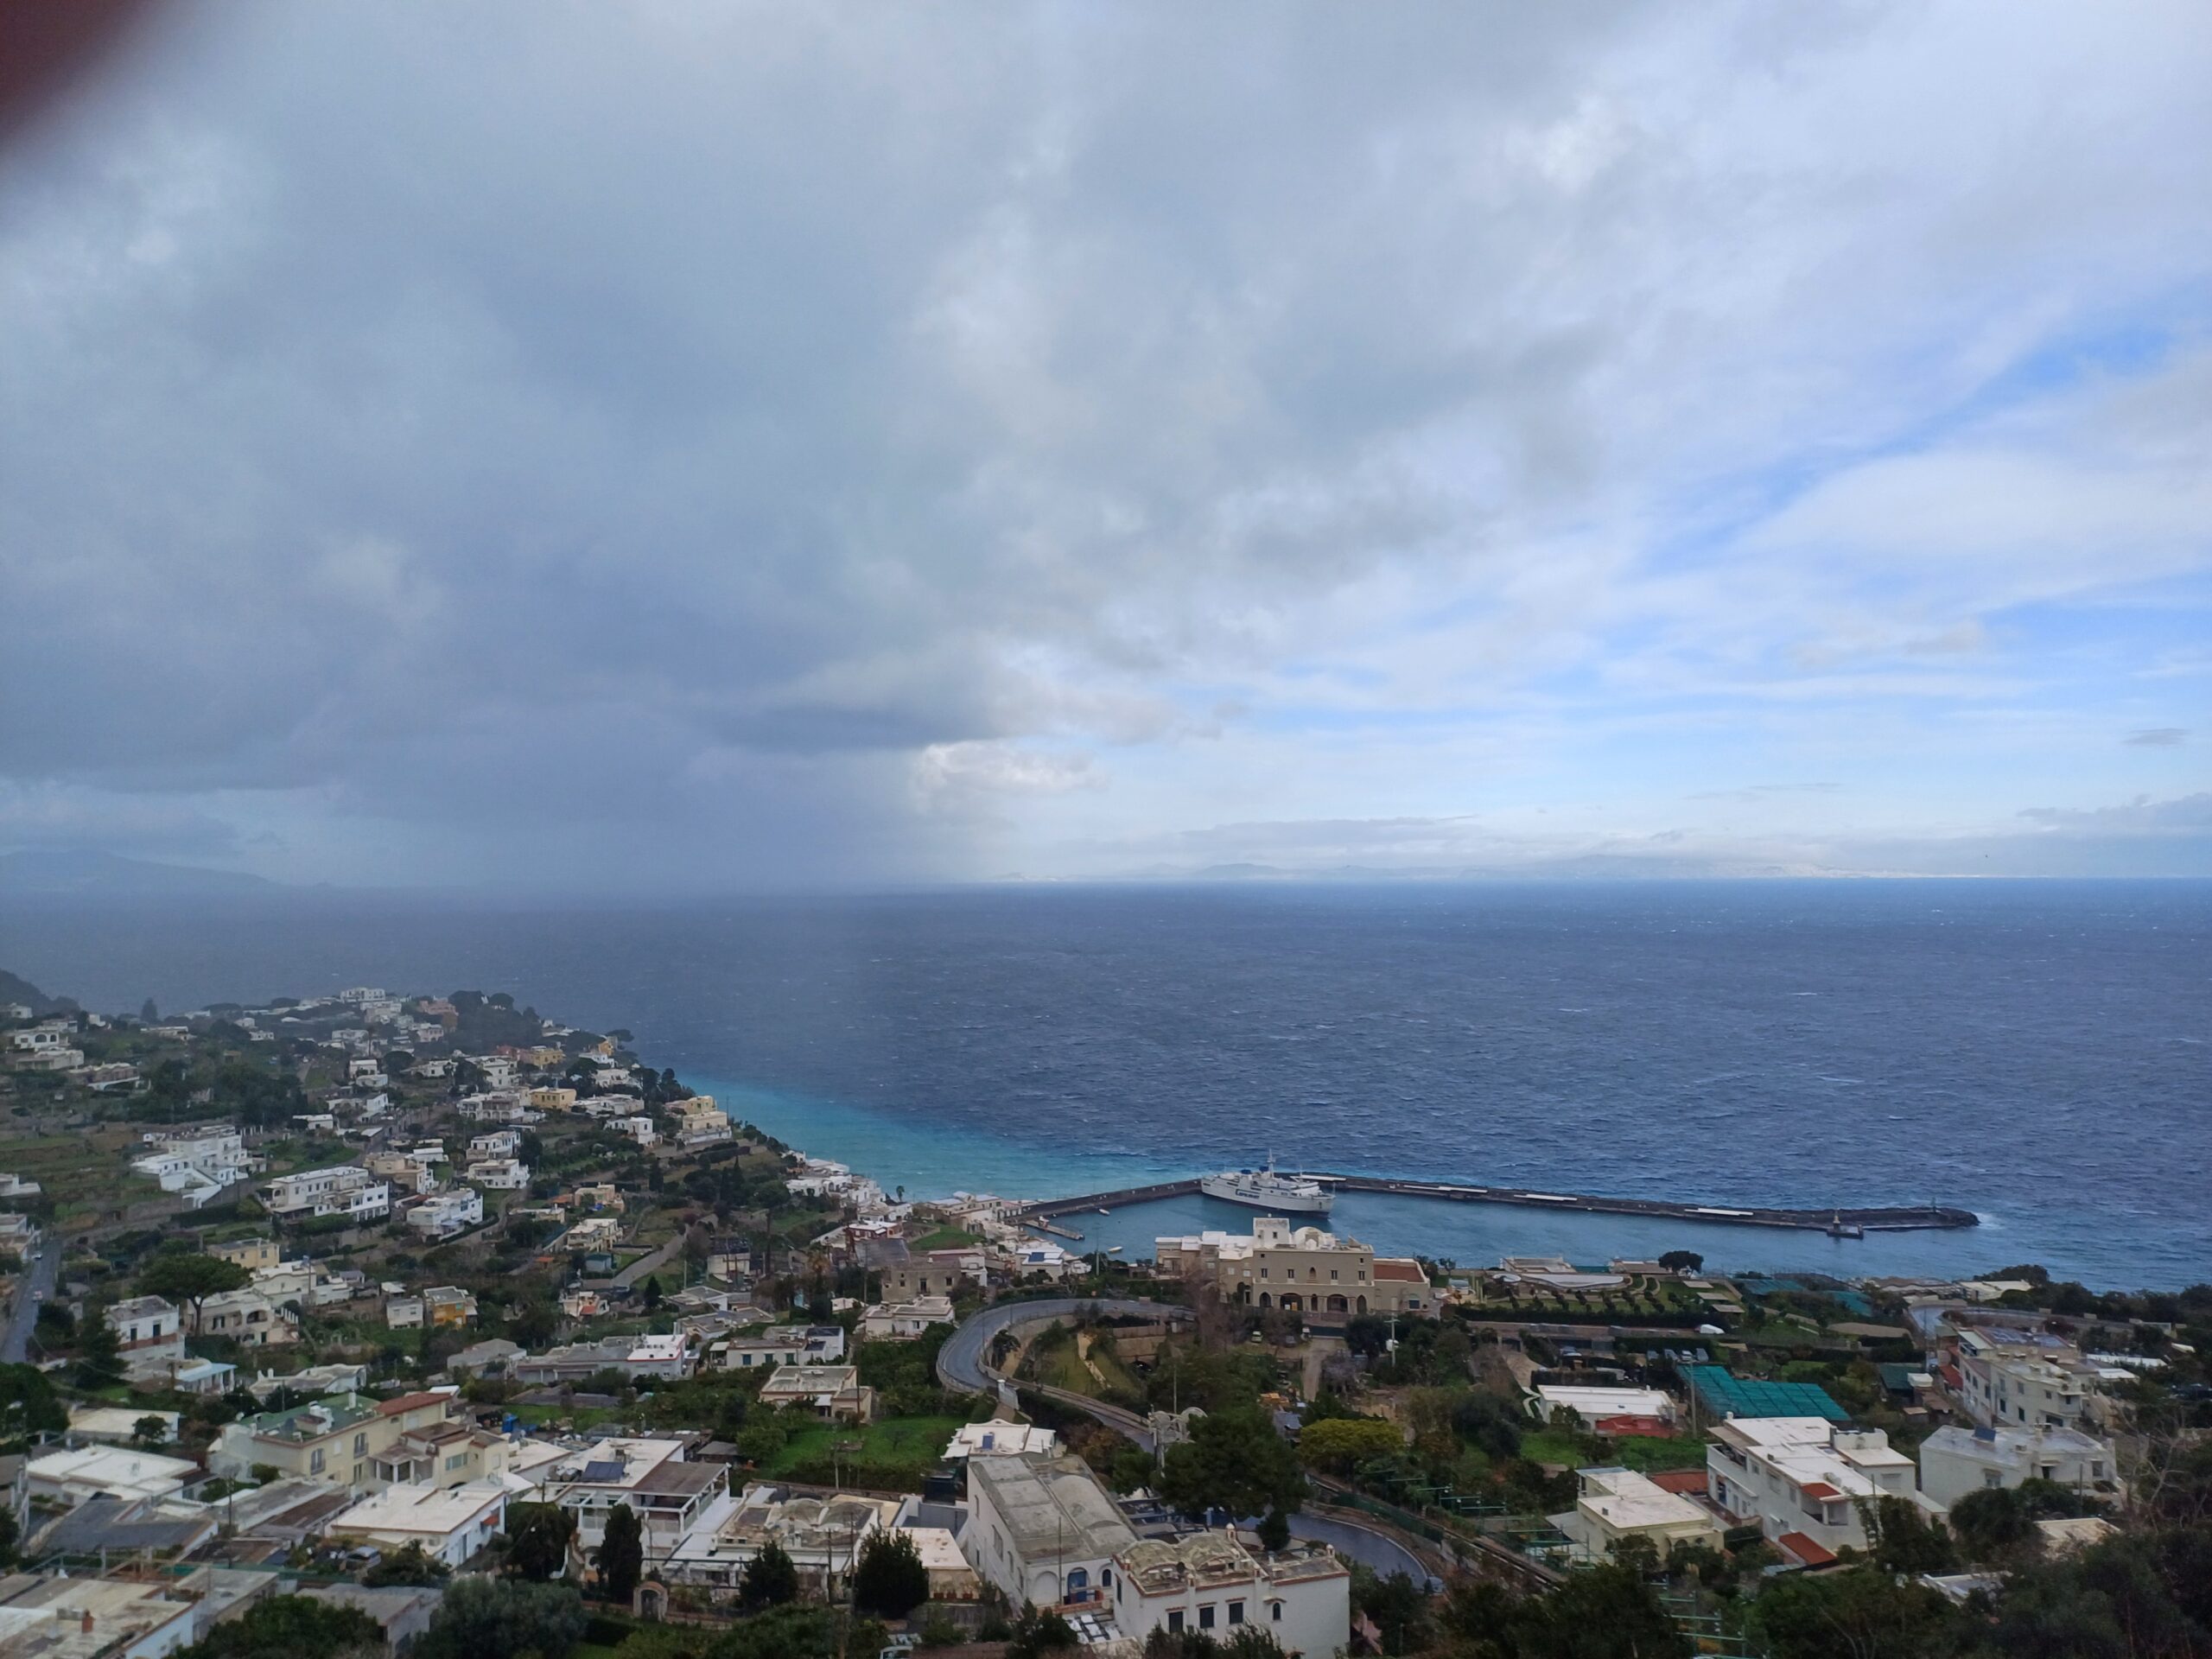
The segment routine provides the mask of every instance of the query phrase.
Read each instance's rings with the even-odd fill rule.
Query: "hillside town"
[[[1018,1198],[960,1192],[925,1198],[766,1136],[640,1054],[630,1033],[571,1028],[500,994],[398,995],[377,987],[175,1014],[99,1015],[16,982],[0,1012],[0,1258],[10,1316],[0,1369],[0,1658],[533,1649],[547,1659],[789,1654],[1435,1655],[2202,1653],[2212,1638],[2212,1286],[2172,1294],[2092,1291],[2024,1264],[1967,1281],[1716,1272],[1690,1251],[1599,1262],[1516,1255],[1487,1266],[1381,1254],[1354,1237],[1256,1211],[1238,1226],[1159,1238],[1148,1262],[1092,1250]],[[2155,1626],[2165,1645],[2097,1646],[2102,1630]]]

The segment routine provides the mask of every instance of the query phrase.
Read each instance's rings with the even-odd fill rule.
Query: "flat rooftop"
[[[1137,1539],[1122,1515],[1083,1461],[1070,1456],[1039,1457],[971,1456],[968,1463],[971,1492],[980,1488],[1005,1523],[1020,1554],[1027,1560],[1045,1559],[1092,1560],[1112,1556],[1133,1546]]]

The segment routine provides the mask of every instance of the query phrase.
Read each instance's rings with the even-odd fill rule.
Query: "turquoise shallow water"
[[[1357,1192],[1341,1196],[1327,1225],[1389,1254],[1425,1255],[1465,1265],[1492,1266],[1505,1255],[1560,1255],[1586,1264],[1623,1256],[1651,1257],[1676,1248],[1697,1250],[1715,1268],[1815,1270],[1848,1277],[1924,1272],[1974,1274],[2007,1262],[2008,1226],[1995,1216],[1972,1230],[1872,1236],[1864,1240],[1834,1240],[1821,1235],[1599,1215],[1564,1217],[1520,1206],[1481,1205]],[[844,1163],[911,1198],[942,1198],[961,1190],[1020,1198],[1060,1198],[1202,1175],[1211,1166],[1152,1157],[1056,1150],[995,1137],[963,1135],[853,1105],[803,1098],[702,1076],[692,1083],[734,1114],[809,1154]],[[1084,1235],[1071,1249],[1104,1249],[1117,1246],[1126,1260],[1150,1257],[1156,1237],[1215,1229],[1248,1231],[1255,1211],[1196,1195],[1059,1217],[1055,1224]]]

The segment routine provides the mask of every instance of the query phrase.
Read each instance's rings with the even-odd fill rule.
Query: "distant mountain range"
[[[279,891],[279,884],[247,874],[136,860],[105,852],[35,849],[0,855],[0,896],[139,896],[239,894]]]

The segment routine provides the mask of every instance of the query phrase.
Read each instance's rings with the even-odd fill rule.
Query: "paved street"
[[[15,1302],[11,1309],[4,1338],[0,1338],[0,1363],[23,1363],[28,1356],[28,1344],[40,1303],[35,1293],[53,1294],[61,1252],[60,1243],[50,1236],[41,1240],[19,1282]]]

